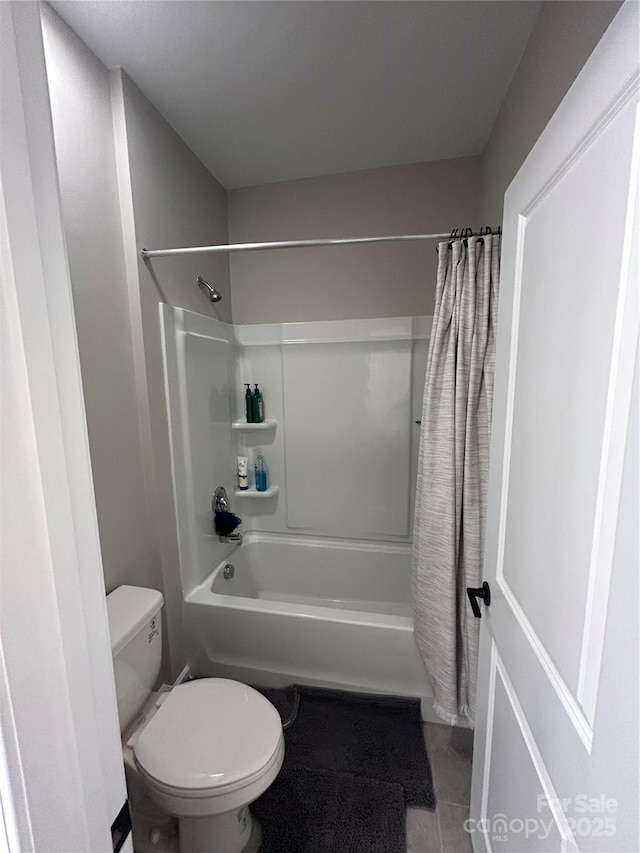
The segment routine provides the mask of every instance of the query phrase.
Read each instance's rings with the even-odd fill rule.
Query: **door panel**
[[[592,553],[610,375],[620,288],[588,287],[590,281],[608,281],[620,264],[630,176],[635,104],[629,102],[555,180],[520,218],[520,274],[513,286],[519,291],[515,361],[513,417],[502,581],[508,584],[539,639],[572,692],[578,691],[588,588],[584,578]],[[606,211],[594,233],[594,211]],[[537,317],[541,323],[519,322],[521,318]],[[617,164],[615,169],[602,169],[602,163]]]
[[[493,784],[482,791],[486,800],[485,813],[491,816],[487,830],[490,836],[493,850],[512,851],[515,842],[520,853],[537,850],[554,851],[561,849],[563,838],[572,842],[572,834],[560,809],[549,807],[557,798],[545,766],[537,750],[516,695],[494,643],[492,648],[490,701],[492,706],[489,754],[490,758],[489,769]],[[517,766],[517,775],[512,771]]]

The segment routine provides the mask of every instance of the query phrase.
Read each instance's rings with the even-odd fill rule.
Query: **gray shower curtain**
[[[418,466],[412,561],[415,634],[434,692],[436,713],[450,724],[456,724],[461,714],[474,724],[479,626],[470,609],[465,587],[480,586],[485,526],[500,256],[500,236],[489,235],[440,243],[435,309],[428,356]]]

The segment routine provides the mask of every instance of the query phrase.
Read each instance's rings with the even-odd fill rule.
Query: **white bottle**
[[[238,486],[240,490],[248,490],[248,458],[243,456],[237,456],[238,476]]]

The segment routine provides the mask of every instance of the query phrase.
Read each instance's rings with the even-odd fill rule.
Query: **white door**
[[[98,534],[69,275],[60,211],[56,169],[38,3],[0,3],[0,345],[0,819],[0,850],[15,853],[108,853],[125,835],[118,817],[126,797]],[[123,853],[133,851],[130,837],[123,841]]]
[[[638,275],[640,126],[638,112],[638,3],[626,2],[540,138],[506,194],[489,501],[484,578],[490,585],[491,607],[482,606],[479,690],[470,822],[475,851],[604,851],[638,853],[638,830]]]

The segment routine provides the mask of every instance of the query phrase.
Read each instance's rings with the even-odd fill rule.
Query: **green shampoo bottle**
[[[255,384],[255,389],[253,395],[253,422],[258,423],[262,423],[264,420],[264,405],[262,395],[258,387],[258,384]]]
[[[250,383],[245,383],[246,386],[245,399],[246,419],[247,423],[254,423],[253,410],[253,396],[250,387]]]

